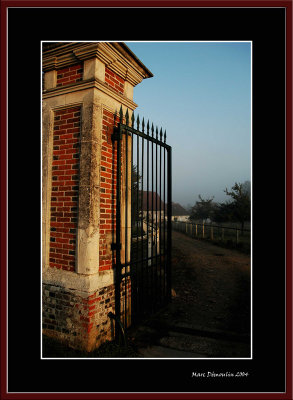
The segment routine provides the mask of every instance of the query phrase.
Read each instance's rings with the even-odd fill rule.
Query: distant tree
[[[249,181],[245,181],[242,185],[243,192],[248,194],[250,199],[251,197],[251,182]]]
[[[241,224],[241,230],[243,234],[244,225],[245,221],[250,220],[250,204],[251,206],[250,196],[249,192],[244,188],[243,189],[243,184],[239,183],[235,183],[233,187],[232,187],[230,192],[227,188],[223,191],[234,200],[229,204],[231,208],[231,218],[240,222]]]
[[[189,215],[191,212],[192,206],[189,202],[185,207],[185,208]]]
[[[212,219],[213,215],[214,208],[214,204],[213,201],[214,197],[212,197],[208,199],[203,199],[200,194],[199,197],[198,195],[200,201],[196,201],[195,205],[191,208],[190,216],[189,219],[192,220],[202,219],[203,221],[207,219],[208,218]]]
[[[234,220],[234,205],[230,202],[226,202],[224,203],[216,203],[214,207],[213,218],[214,221],[220,223]]]

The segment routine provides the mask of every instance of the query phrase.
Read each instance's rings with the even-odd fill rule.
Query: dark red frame
[[[117,1],[113,0],[103,1],[73,1],[69,3],[65,1],[11,1],[7,0],[1,2],[1,155],[0,159],[1,173],[1,295],[1,399],[26,399],[30,400],[39,399],[130,399],[234,399],[285,399],[292,400],[292,297],[292,181],[292,49],[292,0],[285,1],[271,0],[256,1],[248,0],[238,0],[224,1],[220,0],[188,1]],[[7,70],[7,7],[55,7],[73,7],[77,6],[88,7],[128,7],[132,6],[139,7],[218,7],[278,7],[286,8],[286,137],[286,264],[286,289],[287,293],[286,316],[286,381],[287,385],[285,393],[14,393],[7,393],[6,389],[7,375],[6,367],[7,363],[7,354],[6,347],[7,339],[6,322],[7,318],[6,289],[7,272],[6,268],[7,246],[6,234],[7,230],[7,195],[6,191],[7,181],[7,156],[6,152],[7,140],[7,108],[6,104],[7,88],[6,84]]]

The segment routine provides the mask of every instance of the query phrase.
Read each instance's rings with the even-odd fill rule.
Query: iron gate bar
[[[134,151],[133,153],[134,145],[134,135],[133,131],[131,131],[132,143],[132,168],[134,179],[137,183],[137,186],[139,181],[138,178],[138,174],[137,174],[135,179],[135,172],[133,168],[134,162]],[[133,264],[134,274],[134,278],[133,276],[135,287],[137,287],[137,278],[138,264],[137,262]],[[136,310],[137,306],[136,303],[137,299],[137,295],[132,295],[133,289],[131,286],[131,296],[132,294],[131,303],[133,307],[133,310]],[[136,209],[134,213],[136,214],[132,213],[133,220],[132,218],[131,227],[131,241],[132,239],[132,226],[135,225],[137,217],[136,213]],[[134,113],[132,113],[132,119],[131,126],[134,127]],[[135,195],[135,193],[134,192],[133,195],[133,199]],[[138,185],[135,189],[138,190]],[[131,248],[130,251],[131,253]]]
[[[152,169],[151,167],[152,173],[152,236],[151,253],[151,257],[153,261],[153,247],[154,233],[153,229],[154,223],[153,205],[154,201],[153,194],[154,187],[153,181],[154,181],[153,162],[153,141],[152,144]],[[153,310],[154,288],[153,268],[152,263],[151,264],[150,268],[151,282],[151,311]],[[151,129],[152,137],[153,139],[154,133],[154,128],[153,123]]]
[[[112,138],[117,140],[117,177],[116,188],[117,186],[116,195],[116,254],[116,258],[115,281],[115,314],[120,321],[120,294],[121,272],[121,242],[120,238],[121,224],[120,218],[121,218],[121,161],[121,134],[119,129],[116,136]],[[115,338],[118,340],[120,336],[119,324],[115,323]]]
[[[157,256],[153,256],[153,257],[144,258],[136,260],[135,259],[135,263],[142,263],[140,262],[145,261],[149,260],[150,261],[154,259],[155,260]],[[132,262],[133,261],[126,263],[121,263],[121,265],[123,268],[127,266],[131,266]],[[168,255],[167,253],[163,254],[165,253],[162,253],[162,257],[164,255]],[[115,247],[116,249],[116,246]]]
[[[165,256],[166,248],[166,227],[165,223],[166,213],[166,202],[165,183],[166,176],[165,159],[165,155],[166,151],[167,150],[163,149],[164,155],[164,187],[163,191],[164,195],[164,238],[163,242],[164,250],[164,272],[166,269],[166,254]],[[164,294],[165,296],[166,286],[166,280],[164,276]],[[166,132],[165,130],[164,141],[165,142],[166,140]]]
[[[125,307],[124,313],[125,319],[125,329],[127,326],[127,300],[128,294],[127,285],[128,277],[126,276],[127,272],[127,265],[126,265],[128,258],[128,250],[127,246],[128,232],[128,182],[128,133],[126,130],[125,151],[126,155],[125,159],[125,260],[125,272],[124,276],[125,290],[125,299],[124,303]],[[126,124],[128,124],[128,111],[127,109],[126,118]]]
[[[139,248],[138,243],[139,222],[139,176],[139,136],[137,136],[137,200],[136,205],[137,209],[136,224],[137,245],[136,252],[137,253],[136,258],[138,261]],[[139,268],[139,264],[137,260],[136,266],[137,265],[137,275],[136,277],[137,281],[137,285],[140,279]],[[137,126],[138,128],[139,117],[137,117]],[[140,294],[136,293],[136,296],[139,296],[139,295]],[[138,297],[138,303],[140,299],[140,298],[141,297]],[[139,286],[137,286],[137,290],[139,290]]]
[[[149,128],[150,128],[149,124],[149,120],[148,119],[147,126],[147,138],[148,136],[147,145],[147,191],[146,195],[147,199],[147,244],[146,242],[147,249],[147,253],[146,251],[147,257],[146,269],[147,271],[147,276],[149,276],[150,269],[149,266],[149,222],[149,137]]]
[[[158,175],[158,161],[157,146],[157,142],[155,146],[156,154],[156,199],[156,231],[155,229],[156,235],[156,245],[155,249],[156,253],[156,257],[155,280],[155,284],[156,288],[155,293],[155,307],[157,303],[157,296],[158,292],[157,288],[158,284],[158,256],[157,258],[158,251],[157,246],[158,240],[157,236],[158,230],[158,206],[157,202],[158,198],[158,191],[157,187]],[[158,127],[156,127],[156,139],[158,139]]]
[[[172,228],[171,224],[172,214],[172,171],[171,167],[172,157],[172,149],[170,146],[167,155],[167,164],[168,162],[167,169],[167,187],[168,191],[167,196],[167,236],[168,234],[167,241],[167,247],[168,253],[167,260],[167,295],[170,301],[171,299],[171,249],[172,243],[171,232]]]
[[[116,228],[117,228],[115,249],[116,253],[115,298],[115,310],[116,316],[121,322],[121,295],[124,296],[123,309],[124,330],[137,317],[139,313],[152,312],[166,300],[171,297],[171,191],[171,182],[172,178],[171,171],[171,147],[166,144],[166,130],[163,138],[162,128],[159,135],[158,128],[156,128],[156,137],[154,137],[154,128],[152,123],[150,136],[150,126],[148,121],[146,134],[144,120],[142,120],[142,131],[139,130],[139,116],[137,116],[137,129],[134,128],[134,116],[132,112],[132,127],[129,126],[129,120],[128,109],[125,115],[126,124],[123,123],[123,115],[121,106],[120,111],[120,120],[112,136],[113,140],[117,142]],[[137,169],[135,178],[135,170],[131,167],[131,177],[136,179],[136,193],[132,193],[129,201],[129,179],[128,164],[134,165],[134,137],[136,137],[136,161]],[[121,233],[121,191],[125,189],[124,199],[125,203],[125,223],[123,239],[124,245],[124,263],[121,259],[122,238]],[[145,161],[144,144],[147,140],[146,162],[147,166],[146,178],[147,194],[146,232],[144,234],[144,182],[145,178],[144,167]],[[150,187],[150,166],[151,170],[151,193],[152,197],[151,212],[152,221],[150,224],[150,206],[149,201]],[[136,196],[136,206],[135,213],[128,209],[128,201],[134,202]],[[136,249],[130,244],[135,242],[131,226],[136,226]],[[167,182],[167,233],[166,230],[166,180]],[[115,323],[115,336],[119,337],[119,326]],[[162,168],[163,172],[163,216],[162,213]],[[130,137],[131,135],[131,161],[128,151]],[[150,163],[150,142],[151,144],[151,166]],[[129,215],[132,222],[129,228]],[[151,234],[151,244],[149,249],[150,232]],[[122,164],[122,158],[125,151],[124,161]],[[134,257],[133,247],[137,256]],[[162,147],[163,151],[163,165],[162,162]],[[131,294],[131,301],[127,298]],[[126,135],[125,141],[121,139]],[[154,219],[154,210],[156,215]]]
[[[143,143],[144,139],[142,137],[141,140],[141,186],[140,195],[141,193],[140,204],[141,211],[140,216],[140,232],[141,249],[142,260],[143,258],[143,209],[142,205],[143,199],[143,151]],[[141,292],[139,296],[141,309],[143,309],[144,303],[144,275],[143,260],[140,265],[140,275],[141,281],[140,290]],[[142,128],[143,130],[144,122],[144,118],[142,121]],[[138,122],[137,129],[139,129],[139,119]],[[139,161],[139,156],[138,158],[138,163]]]
[[[159,294],[160,292],[160,297],[159,301],[161,302],[161,282],[162,264],[162,255],[161,248],[162,226],[161,221],[162,217],[161,213],[162,209],[162,198],[161,177],[161,161],[162,155],[161,150],[162,150],[160,145],[160,166],[159,170],[160,174],[160,214],[160,223],[159,238],[159,242],[160,260],[160,273],[159,277],[160,289]],[[160,131],[160,141],[162,141],[162,128]]]
[[[171,149],[171,146],[162,141],[161,141],[153,136],[146,136],[148,135],[132,127],[125,125],[127,124],[119,123],[121,130],[126,130],[132,133],[132,132],[138,136],[147,140],[155,144],[159,144],[160,145],[168,150]],[[151,129],[153,133],[154,130],[153,125]]]

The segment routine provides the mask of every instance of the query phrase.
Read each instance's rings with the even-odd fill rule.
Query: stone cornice
[[[73,64],[96,57],[107,67],[127,81],[133,86],[135,86],[142,81],[142,80],[153,76],[152,74],[130,50],[124,43],[112,42],[88,42],[84,43],[67,43],[62,46],[48,50],[43,52],[43,68],[44,72],[56,69],[60,69]]]
[[[73,51],[74,47],[81,45],[77,43],[73,45],[70,43],[55,49],[43,52],[43,72],[47,72],[52,70],[61,69],[80,62],[79,58],[76,58]]]
[[[43,94],[43,99],[45,99],[61,95],[69,94],[75,92],[95,88],[103,92],[112,98],[131,110],[135,110],[138,105],[129,99],[125,96],[118,93],[109,86],[102,82],[97,80],[90,80],[88,81],[81,81],[73,85],[58,87],[44,91]]]

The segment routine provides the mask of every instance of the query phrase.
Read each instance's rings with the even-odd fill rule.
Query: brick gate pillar
[[[106,340],[113,339],[113,328],[107,314],[115,309],[113,258],[111,243],[115,241],[115,216],[116,156],[115,144],[111,139],[114,123],[114,115],[122,107],[124,114],[127,108],[131,114],[137,106],[133,101],[133,88],[144,79],[153,76],[124,43],[88,42],[86,43],[43,43],[42,63],[43,65],[42,144],[42,239],[43,333],[61,340],[73,347],[90,351]]]

